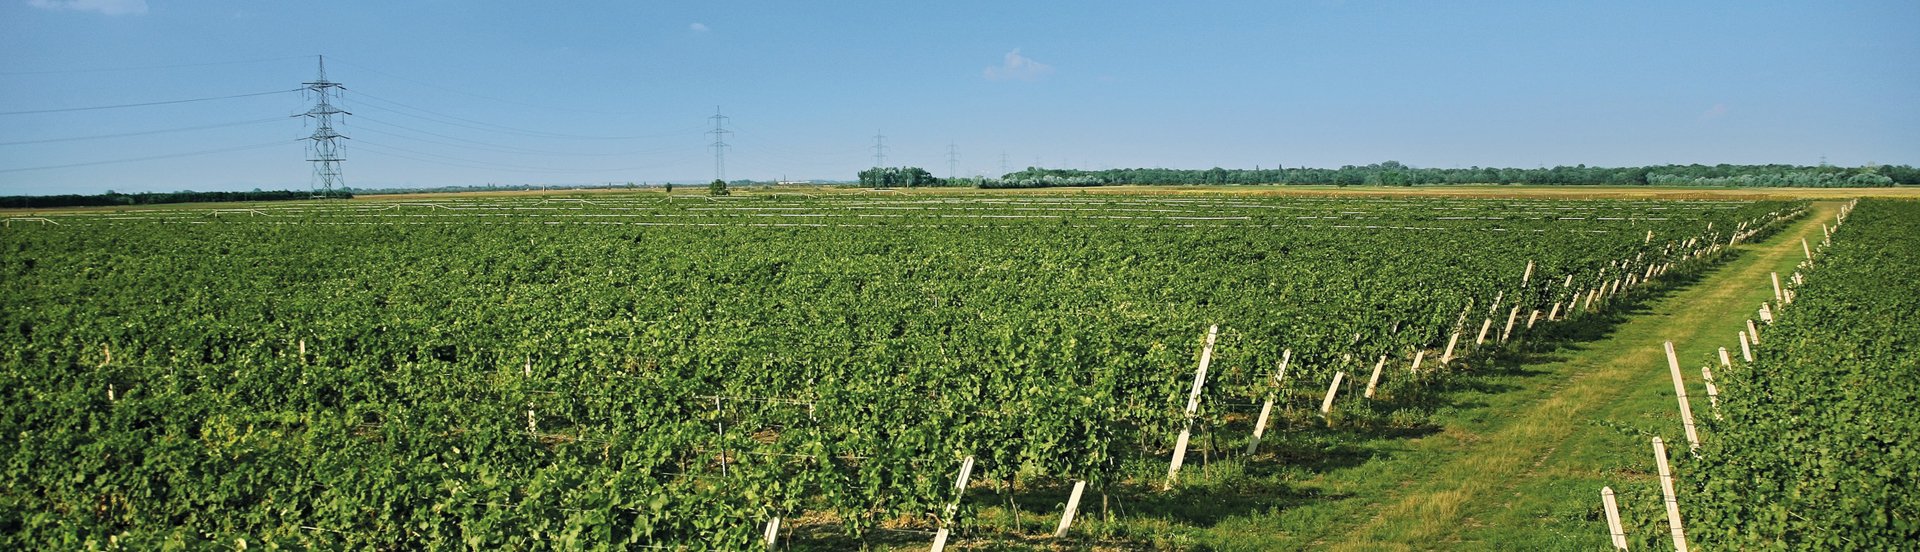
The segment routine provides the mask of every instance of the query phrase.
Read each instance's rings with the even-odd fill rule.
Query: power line
[[[652,165],[591,169],[538,167],[508,164],[470,159],[414,150],[358,139],[355,145],[378,149],[360,149],[363,151],[418,161],[475,169],[538,173],[591,173],[651,169],[674,164],[688,159],[683,158]],[[379,149],[391,150],[409,154],[445,159],[453,162],[417,158],[390,152],[378,151]]]
[[[350,91],[353,98],[367,99],[434,116],[429,117],[376,106],[361,104],[360,105],[406,116],[448,125],[473,129],[546,138],[593,140],[633,140],[684,135],[680,132],[646,135],[620,136],[589,136],[547,132],[501,125],[440,113],[372,95],[356,89]],[[461,122],[438,121],[433,117],[443,118]]]
[[[293,142],[284,140],[278,140],[273,142],[227,148],[162,155],[68,164],[4,169],[0,169],[0,173],[6,173],[91,166],[177,158],[256,149],[282,145]]]
[[[885,163],[885,151],[887,147],[884,142],[885,138],[884,134],[875,134],[876,143],[872,148],[875,152],[874,156],[875,162],[874,167],[882,167]]]
[[[285,117],[276,116],[271,118],[207,125],[122,133],[86,136],[17,141],[9,142],[0,142],[0,146],[6,146],[61,142],[138,136],[219,128],[284,121]]]
[[[370,132],[418,142],[468,149],[526,155],[548,155],[602,157],[634,155],[649,155],[683,150],[687,146],[681,145],[628,151],[603,153],[595,152],[573,152],[533,149],[479,141],[433,132],[372,118],[362,114],[356,114],[358,128],[358,132]],[[442,138],[453,142],[432,140],[366,127],[368,123],[415,133]]]
[[[272,62],[309,58],[305,55],[274,58],[198,63],[162,65],[135,67],[81,69],[5,72],[0,72],[0,76],[12,76],[66,74],[93,73],[150,70],[215,66]]]
[[[579,109],[542,105],[479,94],[453,87],[445,86],[380,71],[364,65],[351,62],[343,62],[336,59],[336,63],[355,67],[365,71],[421,86],[427,87],[481,99],[522,106],[549,110],[606,115],[619,115],[626,116],[637,115],[634,113],[628,113]]]
[[[15,115],[98,110],[163,105],[239,98],[298,92],[307,88],[297,88],[289,90],[282,90],[223,96],[126,104],[34,110],[0,112],[0,115]]]

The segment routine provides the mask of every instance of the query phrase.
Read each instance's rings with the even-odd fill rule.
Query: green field
[[[1639,548],[1661,542],[1657,491],[1648,502],[1644,434],[1676,435],[1659,340],[1678,340],[1691,363],[1770,293],[1755,276],[1778,269],[1838,206],[1714,197],[1607,199],[1133,191],[915,194],[835,191],[710,197],[651,194],[485,195],[163,208],[51,210],[0,231],[0,359],[7,367],[1,520],[7,548],[90,548],[236,545],[338,548],[751,548],[777,517],[779,548],[921,548],[944,526],[967,548],[1222,549],[1354,548],[1594,549],[1606,546],[1597,486],[1622,489]],[[1051,537],[1073,482],[1089,482],[1078,518],[1064,538]],[[1219,329],[1193,412],[1186,411],[1209,326]],[[1168,463],[1183,428],[1193,436],[1178,480],[1168,486]],[[1246,452],[1266,398],[1274,398],[1266,439]],[[954,478],[970,457],[974,469],[955,510]],[[1319,409],[1336,373],[1343,379],[1327,415]]]

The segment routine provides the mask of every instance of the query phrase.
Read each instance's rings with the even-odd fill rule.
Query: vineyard
[[[1184,455],[1281,466],[1299,458],[1272,451],[1334,432],[1415,428],[1433,389],[1537,328],[1588,317],[1644,284],[1717,262],[1726,245],[1759,238],[1802,207],[1778,202],[1079,195],[955,196],[872,194],[693,197],[622,195],[267,204],[250,208],[128,209],[14,218],[0,234],[1,399],[0,549],[275,545],[332,549],[517,548],[669,549],[832,548],[1027,538],[1035,531],[976,523],[989,506],[1016,517],[1032,496],[1084,482],[1083,519],[1113,519],[1106,497],[1177,491]],[[1840,242],[1761,350],[1762,357],[1828,359],[1859,347],[1900,347],[1897,312],[1911,311],[1913,293],[1855,282],[1915,281],[1905,259],[1880,252],[1912,248],[1914,209],[1865,205],[1844,233],[1897,224],[1901,240]],[[1810,421],[1768,414],[1781,407],[1811,412],[1832,392],[1896,399],[1907,386],[1862,361],[1784,385],[1826,385],[1821,392],[1776,392],[1789,406],[1730,399],[1721,407],[1758,442],[1794,430],[1804,451],[1824,450]],[[1126,547],[1155,545],[1149,536],[1062,524],[1061,537]],[[1784,520],[1720,528],[1727,536],[1806,529]],[[1873,327],[1829,322],[1856,308],[1877,309]],[[1857,473],[1892,490],[1912,473]],[[1788,469],[1776,459],[1754,457],[1744,470]],[[1886,455],[1912,455],[1889,428]],[[1792,363],[1754,371],[1816,374]],[[1727,472],[1721,481],[1754,481],[1762,473]],[[1726,395],[1765,395],[1728,382]],[[1871,395],[1866,381],[1894,386]]]
[[[1707,432],[1698,460],[1682,464],[1694,469],[1687,493],[1697,506],[1688,528],[1704,545],[1731,550],[1852,549],[1902,550],[1920,539],[1920,453],[1913,441],[1920,428],[1910,409],[1920,396],[1920,386],[1911,377],[1920,372],[1920,331],[1913,318],[1920,305],[1920,203],[1870,200],[1860,202],[1832,232],[1831,246],[1792,275],[1780,274],[1784,303],[1775,322],[1760,330],[1758,343],[1728,355],[1736,361],[1724,366],[1712,361],[1718,386],[1714,415],[1703,417]]]

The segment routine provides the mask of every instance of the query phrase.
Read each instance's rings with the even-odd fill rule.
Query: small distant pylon
[[[716,113],[707,119],[714,121],[714,129],[706,133],[714,135],[714,142],[708,145],[714,150],[715,160],[715,180],[725,181],[725,172],[724,153],[730,146],[725,141],[724,136],[733,132],[724,128],[724,123],[729,118],[721,114],[720,107],[716,105]]]
[[[324,197],[331,197],[337,189],[344,189],[345,185],[340,165],[344,159],[337,140],[349,138],[338,133],[333,127],[333,116],[352,114],[333,105],[332,100],[338,97],[342,84],[327,80],[324,65],[324,56],[320,56],[318,76],[315,81],[303,83],[308,94],[313,97],[316,105],[303,115],[316,120],[315,130],[308,138],[308,161],[313,163],[313,186],[315,193]]]

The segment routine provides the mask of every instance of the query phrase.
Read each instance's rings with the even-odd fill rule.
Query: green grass
[[[1191,452],[1181,485],[1171,493],[1157,490],[1166,459],[1140,457],[1132,482],[1107,487],[1104,512],[1100,492],[1091,488],[1071,537],[1061,542],[1047,538],[1065,501],[1068,482],[1023,482],[1015,498],[1020,514],[1017,530],[1008,524],[1009,514],[999,482],[972,490],[972,525],[962,533],[967,549],[1053,549],[1374,550],[1599,550],[1607,547],[1598,491],[1611,484],[1619,497],[1634,549],[1670,548],[1648,439],[1662,435],[1684,478],[1686,444],[1661,343],[1675,341],[1697,421],[1711,416],[1698,369],[1722,345],[1738,356],[1736,334],[1770,292],[1769,271],[1787,277],[1802,258],[1799,238],[1817,241],[1838,205],[1824,202],[1767,240],[1737,247],[1716,265],[1646,287],[1602,312],[1542,330],[1515,347],[1456,362],[1464,372],[1432,384],[1390,380],[1377,404],[1350,402],[1329,429],[1313,410],[1323,389],[1299,389],[1257,456],[1240,457],[1250,427],[1215,428],[1214,453]],[[882,544],[886,548],[913,549],[924,540]]]

